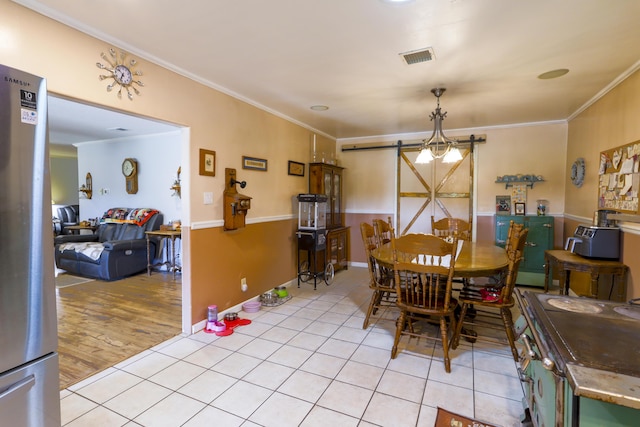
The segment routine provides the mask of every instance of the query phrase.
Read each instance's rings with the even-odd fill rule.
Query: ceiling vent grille
[[[403,58],[407,65],[411,65],[419,63],[427,62],[435,59],[435,55],[432,47],[422,49],[403,53],[400,54]]]

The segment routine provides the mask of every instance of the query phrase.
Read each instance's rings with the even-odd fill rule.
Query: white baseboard
[[[242,302],[223,311],[218,313],[218,320],[223,319],[225,314],[230,313],[240,313],[242,310],[242,305],[247,302],[259,300],[260,296],[261,295],[257,295]],[[191,326],[191,334],[194,334],[206,328],[207,319],[204,319]],[[297,286],[297,278],[281,285],[286,287]]]

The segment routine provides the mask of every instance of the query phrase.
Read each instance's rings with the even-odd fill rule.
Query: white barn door
[[[397,165],[397,202],[396,233],[400,235],[411,233],[432,233],[431,226],[431,215],[437,220],[445,217],[458,218],[469,222],[473,232],[473,187],[473,144],[458,144],[463,159],[453,164],[442,163],[442,159],[437,159],[427,164],[416,164],[415,161],[420,150],[419,146],[408,147],[398,146]]]

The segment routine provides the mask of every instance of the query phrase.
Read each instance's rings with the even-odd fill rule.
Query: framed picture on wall
[[[496,198],[496,215],[511,215],[511,195],[497,195]]]
[[[215,151],[212,151],[204,149],[199,149],[199,174],[206,176],[215,176]]]
[[[293,161],[288,161],[288,175],[299,176],[303,177],[305,172],[305,165],[306,164]]]
[[[514,204],[515,214],[516,215],[520,215],[524,216],[526,211],[525,207],[525,203],[521,202],[517,202]]]
[[[255,157],[242,156],[242,165],[243,169],[249,169],[263,171],[267,171],[267,160],[265,159],[253,158]]]

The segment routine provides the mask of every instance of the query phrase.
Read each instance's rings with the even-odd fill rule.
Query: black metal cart
[[[317,281],[320,276],[327,285],[331,284],[335,273],[333,263],[326,263],[326,246],[327,242],[326,217],[327,196],[320,194],[301,194],[297,195],[298,203],[298,231],[296,232],[298,243],[298,288],[301,282],[309,282],[313,277],[315,290]]]
[[[314,291],[316,288],[318,278],[322,278],[327,286],[333,282],[335,271],[332,263],[326,263],[326,230],[298,230],[296,234],[298,238],[298,287],[300,287],[300,282],[307,282],[313,279]]]

